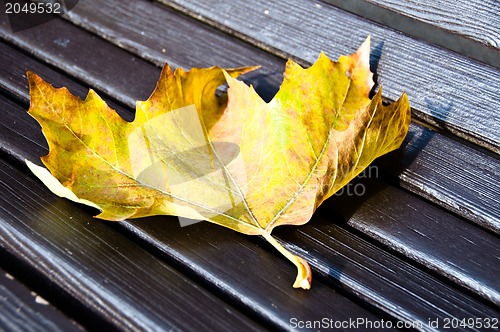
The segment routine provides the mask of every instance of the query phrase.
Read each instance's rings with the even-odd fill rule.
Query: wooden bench
[[[0,330],[152,330],[285,330],[334,327],[363,329],[410,326],[417,330],[452,327],[456,330],[483,330],[488,322],[500,326],[500,162],[500,52],[499,4],[494,0],[427,1],[352,0],[215,1],[211,0],[117,1],[82,0],[65,15],[29,29],[13,33],[4,9],[0,21],[0,165]],[[242,235],[205,222],[181,228],[175,217],[156,217],[113,223],[92,219],[94,211],[53,195],[26,169],[24,158],[35,161],[48,150],[37,122],[27,115],[29,99],[25,69],[33,71],[55,86],[64,86],[82,98],[91,87],[127,120],[132,119],[136,100],[145,100],[153,90],[163,63],[188,69],[192,67],[262,65],[259,71],[244,78],[268,101],[280,85],[285,59],[290,57],[307,67],[323,50],[332,58],[353,52],[369,33],[372,37],[372,66],[388,100],[393,100],[404,90],[409,94],[414,120],[402,148],[374,162],[373,172],[352,182],[366,188],[362,195],[337,195],[326,201],[306,226],[276,228],[275,237],[287,248],[307,259],[313,270],[313,286],[308,292],[290,287],[296,269],[261,238]]]

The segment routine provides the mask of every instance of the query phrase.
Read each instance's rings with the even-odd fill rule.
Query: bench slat
[[[452,2],[443,0],[398,1],[394,0],[363,0],[366,2],[371,2],[398,12],[404,15],[410,16],[422,21],[428,22],[439,27],[474,39],[495,49],[500,50],[500,16],[498,15],[500,8],[498,1],[492,0],[456,0]]]
[[[365,317],[366,312],[354,306],[349,299],[371,310],[366,319],[374,320],[399,318],[394,310],[377,311],[372,308],[373,303],[360,301],[358,294],[344,287],[337,280],[326,283],[313,271],[313,287],[305,292],[291,287],[296,271],[294,267],[263,240],[259,238],[242,235],[218,226],[203,222],[187,227],[183,231],[176,232],[178,225],[166,227],[159,218],[148,218],[143,220],[126,221],[120,224],[128,231],[136,235],[156,250],[176,260],[192,273],[197,275],[199,279],[217,285],[219,292],[232,301],[238,301],[247,311],[265,319],[271,320],[281,328],[289,330],[291,321],[295,318],[302,321],[311,320],[320,320],[324,317],[338,321],[347,321],[353,317]],[[387,310],[389,304],[380,306]]]
[[[52,331],[57,332],[84,331],[83,327],[67,317],[51,304],[29,289],[10,274],[0,268],[0,305],[1,309],[0,320],[0,330],[5,331]],[[0,258],[2,258],[2,265],[6,265],[4,259],[0,250]]]
[[[393,306],[382,310],[392,312],[400,318],[409,321],[425,321],[429,319],[438,319],[442,322],[445,317],[461,319],[474,317],[479,318],[487,316],[494,317],[499,315],[500,311],[492,309],[475,299],[463,294],[458,294],[452,286],[437,279],[366,241],[343,228],[340,214],[332,224],[331,212],[328,218],[323,215],[318,215],[308,224],[295,231],[288,229],[277,229],[276,234],[290,250],[307,258],[322,276],[335,282],[339,277],[343,287],[359,293],[365,300],[377,306]]]
[[[498,14],[500,6],[497,0],[457,0],[453,1],[439,0],[402,1],[394,0],[353,0],[349,1],[335,0],[321,0],[335,6],[410,35],[419,39],[425,40],[467,56],[472,57],[496,67],[500,67],[500,18]]]
[[[401,320],[425,322],[429,317],[443,319],[447,317],[463,318],[478,317],[486,314],[495,316],[499,313],[471,297],[459,292],[436,278],[379,249],[342,228],[332,224],[331,217],[327,220],[317,216],[307,225],[297,229],[288,228],[276,229],[275,236],[283,240],[283,244],[293,252],[306,258],[314,269],[313,289],[320,283],[326,282],[341,287],[343,291],[356,294],[364,301]],[[225,266],[234,264],[243,248],[231,255],[223,249],[248,243],[244,239],[228,240],[233,235],[225,234],[227,230],[217,230],[214,226],[199,224],[190,227],[189,238],[176,235],[155,220],[123,222],[124,227],[142,238],[154,247],[168,255],[173,255],[205,279],[218,281],[222,288],[226,290],[230,296],[235,289],[242,289],[232,280],[239,274],[232,271],[231,277],[224,272]],[[306,319],[314,314],[303,312],[297,314],[299,318]],[[214,261],[211,257],[225,257],[223,262]],[[259,257],[254,264],[260,264],[263,255],[255,252]],[[262,242],[257,237],[254,244],[248,244],[249,248]],[[327,312],[315,306],[315,310],[319,310],[318,314],[323,314]],[[204,247],[206,243],[216,243],[208,249]],[[243,294],[249,298],[248,293]]]
[[[425,127],[411,123],[407,138],[400,149],[375,161],[374,165],[379,166],[381,173],[388,172],[394,177],[399,179],[399,185],[443,207],[500,235],[500,206],[498,202],[500,198],[500,172],[499,161],[497,157],[445,136]]]
[[[403,90],[407,92],[414,111],[414,116],[496,152],[500,154],[500,114],[497,109],[500,102],[500,70],[482,64],[465,57],[411,38],[385,27],[380,26],[331,6],[324,5],[319,7],[314,1],[284,0],[279,2],[234,0],[230,3],[212,0],[193,1],[185,0],[161,1],[205,22],[206,22],[243,38],[259,47],[281,55],[288,54],[307,63],[314,62],[321,50],[332,56],[353,52],[369,33],[371,34],[375,50],[372,58],[378,62],[377,74],[379,83],[384,86],[384,96],[395,101]],[[96,10],[89,1],[74,12],[90,17]]]
[[[349,225],[385,245],[427,268],[474,292],[479,296],[500,306],[500,279],[496,276],[500,275],[500,265],[497,261],[500,256],[500,242],[498,236],[451,214],[422,200],[413,200],[412,195],[393,187],[385,185],[376,179],[363,179],[367,190],[364,196],[355,198],[347,195],[339,196],[326,202],[319,213],[326,218],[340,214]]]

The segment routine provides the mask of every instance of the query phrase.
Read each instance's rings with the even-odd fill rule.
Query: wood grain
[[[498,1],[492,0],[456,0],[452,2],[440,0],[437,1],[425,0],[416,1],[412,0],[401,1],[389,0],[364,0],[390,9],[403,15],[409,16],[464,36],[472,38],[498,50],[500,49],[500,16],[498,15],[500,8]]]
[[[435,132],[428,128],[411,123],[408,135],[400,149],[375,161],[373,167],[379,167],[379,174],[373,173],[381,177],[388,173],[395,178],[400,186],[429,200],[500,235],[500,207],[498,203],[500,199],[500,174],[499,161],[497,157],[458,141]]]
[[[84,331],[83,327],[67,317],[51,304],[40,296],[29,289],[9,273],[0,268],[0,305],[1,309],[0,320],[0,330],[5,331],[46,331],[63,332]],[[6,265],[3,259],[2,266]]]
[[[412,320],[424,322],[429,317],[442,319],[446,317],[479,317],[483,314],[498,315],[497,311],[493,310],[472,297],[454,289],[438,279],[379,249],[342,228],[334,225],[332,219],[313,218],[310,225],[296,229],[277,230],[276,234],[291,251],[306,258],[311,264],[314,270],[314,280],[312,290],[320,283],[320,288],[325,281],[334,286],[340,286],[343,291],[354,294],[364,301],[400,320]],[[234,265],[234,261],[242,251],[251,250],[260,257],[253,263],[261,265],[262,252],[254,246],[267,246],[256,238],[254,244],[247,242],[239,236],[224,235],[228,230],[218,230],[216,226],[204,223],[196,224],[189,233],[189,237],[174,235],[155,220],[146,220],[121,223],[128,230],[138,235],[153,247],[176,259],[205,280],[216,281],[228,297],[236,296],[235,289],[241,291],[242,287],[224,272],[226,264]],[[292,313],[305,319],[326,313],[320,308],[324,305],[310,304],[317,313],[305,312]],[[249,290],[244,290],[244,298],[261,300],[260,295],[251,294]],[[259,286],[261,290],[266,288],[259,279],[255,277],[254,284]],[[213,256],[225,257],[223,262],[209,260]],[[223,248],[239,247],[237,251],[231,253]],[[309,295],[299,300],[305,305]],[[275,295],[272,291],[266,295],[272,299]],[[256,308],[262,308],[262,303],[254,303]],[[204,248],[206,242],[214,244],[208,248]],[[286,313],[280,312],[280,315],[290,318]],[[238,272],[230,271],[233,276]]]
[[[376,179],[362,179],[360,183],[367,189],[363,196],[348,195],[336,196],[324,204],[317,213],[328,219],[338,215],[351,226],[391,249],[399,252],[413,261],[465,288],[496,305],[500,305],[500,280],[496,277],[500,272],[500,265],[496,263],[500,255],[500,244],[499,237],[422,200],[414,200],[412,195],[382,183]]]
[[[500,152],[500,114],[497,110],[500,103],[500,70],[485,65],[465,57],[411,38],[385,27],[378,25],[336,8],[314,1],[288,0],[277,2],[258,0],[252,1],[236,0],[231,3],[211,0],[196,1],[182,0],[171,0],[163,3],[246,40],[256,46],[281,55],[286,54],[307,63],[313,63],[321,50],[333,58],[353,52],[369,33],[371,35],[374,49],[372,58],[378,77],[378,83],[384,86],[384,96],[395,101],[404,90],[408,93],[414,112],[414,116],[498,153]],[[86,16],[90,16],[91,8],[89,8]]]
[[[174,260],[191,274],[196,275],[201,282],[216,286],[221,295],[232,303],[238,303],[245,308],[245,311],[263,319],[273,321],[279,329],[290,330],[290,321],[294,318],[301,320],[321,320],[324,316],[339,321],[348,320],[353,317],[366,317],[370,320],[375,319],[385,319],[394,320],[395,310],[377,311],[369,304],[360,300],[359,294],[344,290],[341,283],[324,283],[314,271],[313,287],[307,292],[291,288],[296,271],[295,267],[286,260],[263,240],[242,235],[216,225],[204,222],[180,229],[176,219],[172,217],[172,225],[165,227],[158,218],[148,218],[143,220],[126,221],[120,224],[128,231],[138,236],[154,250],[158,251],[169,258]],[[354,304],[359,304],[372,312],[366,312]],[[389,302],[393,295],[388,294]]]
[[[499,68],[500,64],[499,52],[500,48],[500,6],[497,0],[470,0],[447,1],[439,0],[435,1],[429,0],[418,1],[412,0],[401,1],[391,0],[353,0],[349,1],[335,0],[322,0],[342,9],[400,31],[419,39],[432,43],[478,60]]]
[[[289,229],[277,230],[276,234],[291,251],[306,258],[323,277],[335,282],[339,277],[343,288],[358,293],[365,300],[377,306],[389,305],[393,308],[382,307],[381,310],[393,312],[403,321],[419,321],[424,322],[430,318],[443,321],[445,317],[459,319],[489,316],[494,317],[498,315],[500,311],[489,308],[479,301],[463,294],[458,294],[452,286],[442,281],[435,279],[428,274],[358,237],[335,223],[343,224],[340,217],[333,222],[331,216],[327,219],[318,215],[308,224],[296,230]]]

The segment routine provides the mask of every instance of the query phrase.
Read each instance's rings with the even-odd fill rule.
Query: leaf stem
[[[310,289],[311,285],[311,280],[312,276],[310,267],[306,260],[298,256],[294,255],[289,251],[282,246],[277,240],[272,237],[270,233],[265,233],[261,235],[274,247],[289,260],[296,265],[297,269],[297,276],[295,281],[292,287],[297,288]]]

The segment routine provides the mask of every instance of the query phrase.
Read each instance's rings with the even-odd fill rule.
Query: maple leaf
[[[300,225],[309,221],[316,208],[366,168],[375,158],[399,147],[407,133],[410,121],[410,109],[406,94],[389,106],[382,105],[381,88],[371,101],[368,94],[374,85],[369,67],[369,37],[353,55],[340,57],[336,63],[322,53],[310,68],[304,69],[292,61],[287,62],[283,82],[276,96],[267,104],[253,89],[234,77],[256,67],[230,69],[212,68],[172,71],[166,65],[155,90],[147,101],[137,102],[136,119],[127,123],[92,90],[84,101],[72,95],[64,88],[56,89],[32,73],[28,73],[31,101],[29,113],[38,120],[49,145],[49,154],[41,158],[47,169],[28,162],[29,167],[55,194],[101,209],[98,218],[114,220],[164,214],[209,221],[249,235],[261,235],[297,266],[298,272],[294,287],[310,288],[311,271],[305,260],[289,252],[270,235],[274,227],[281,225]],[[226,81],[229,87],[227,96],[218,97],[214,91]]]

